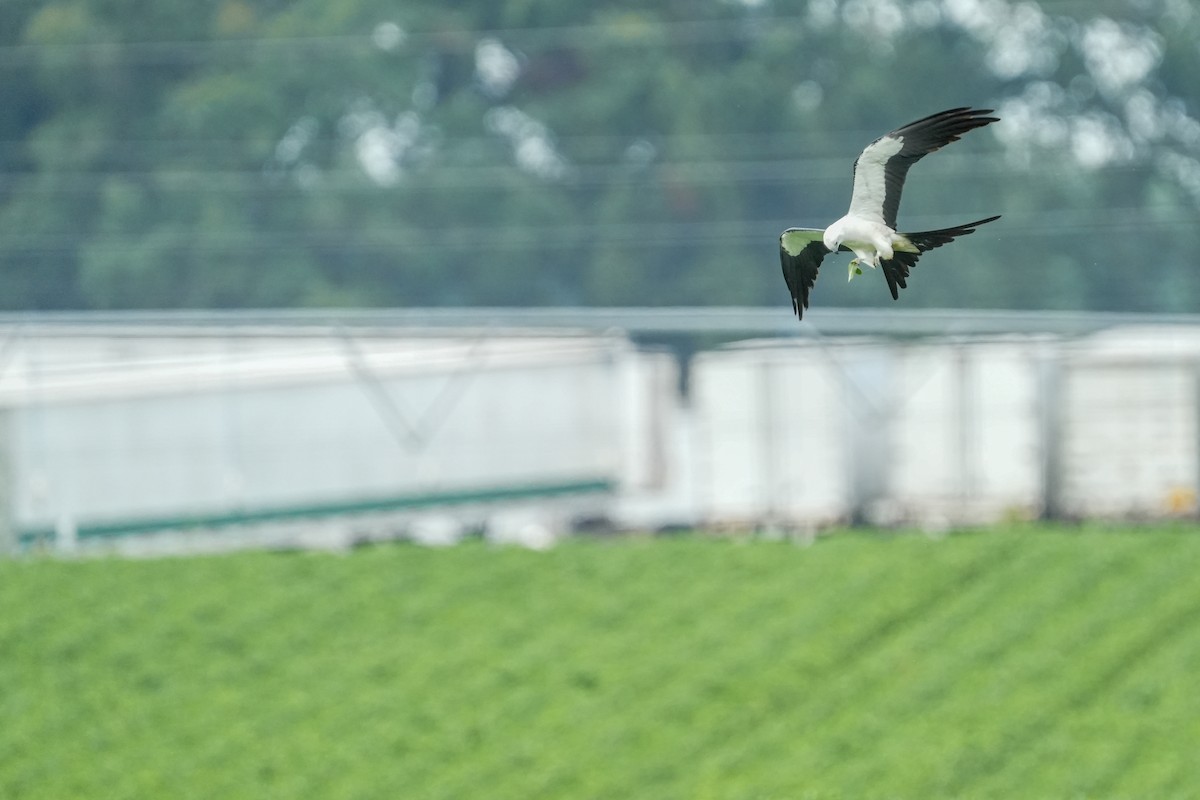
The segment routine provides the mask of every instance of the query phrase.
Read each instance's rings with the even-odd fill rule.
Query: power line
[[[352,33],[283,37],[253,36],[230,38],[20,44],[0,45],[0,66],[31,65],[50,57],[59,65],[72,60],[82,68],[99,64],[153,66],[193,65],[216,57],[238,62],[285,56],[340,56],[356,52],[390,56],[433,45],[445,48],[472,49],[479,38],[494,38],[514,46],[599,47],[654,47],[667,42],[674,44],[722,43],[758,38],[807,38],[811,20],[805,15],[775,16],[750,9],[742,13],[712,19],[664,20],[634,13],[602,21],[560,26],[535,26],[483,29],[450,28],[411,30],[394,20],[381,20],[375,30]],[[1043,1],[1040,5],[1051,14],[1095,16],[1106,12],[1091,0],[1065,0],[1051,4]],[[1155,18],[1147,14],[1137,14],[1126,3],[1121,6],[1125,18]]]
[[[401,255],[462,249],[498,251],[556,251],[594,246],[677,247],[699,242],[709,245],[734,244],[758,244],[772,250],[779,231],[798,222],[793,219],[766,220],[639,223],[608,223],[570,226],[498,225],[447,226],[426,232],[402,231],[383,235],[350,228],[295,230],[180,230],[170,242],[129,235],[84,237],[66,233],[7,237],[0,244],[0,253],[32,255],[72,252],[85,244],[89,252],[129,252],[155,246],[198,252],[283,252],[301,248],[363,254],[386,253]],[[1102,213],[1080,209],[1067,209],[1038,214],[1007,213],[999,225],[985,230],[995,237],[1051,237],[1074,235],[1126,237],[1131,231],[1194,228],[1194,217],[1173,207],[1114,209]],[[904,219],[903,230],[933,229],[948,224],[948,214],[937,217],[915,216]],[[960,221],[961,213],[951,219]]]
[[[514,163],[500,163],[469,167],[439,166],[429,169],[419,164],[404,170],[395,182],[384,184],[373,181],[360,167],[319,169],[303,175],[269,165],[256,169],[188,169],[2,172],[0,180],[21,193],[46,194],[94,191],[114,179],[122,179],[156,192],[184,191],[243,192],[277,191],[282,192],[382,193],[458,189],[512,188],[514,175],[526,178],[532,185],[547,189],[627,183],[685,181],[691,185],[771,184],[805,185],[838,182],[850,190],[852,171],[846,156],[822,158],[745,159],[710,159],[690,161],[656,161],[644,166],[621,162],[569,165],[565,177],[545,181],[522,172]],[[948,156],[922,170],[920,182],[988,180],[1012,177],[1014,169],[1001,160]],[[1116,163],[1086,170],[1090,174],[1119,174],[1155,171],[1153,164]],[[1040,175],[1077,172],[1061,166],[1048,170],[1038,170]]]
[[[452,29],[414,31],[398,26],[394,36],[384,37],[376,31],[356,33],[289,37],[254,37],[200,40],[158,40],[56,44],[25,44],[0,46],[0,65],[31,65],[46,57],[60,61],[74,59],[79,66],[93,66],[98,63],[117,65],[164,66],[193,65],[215,57],[241,62],[281,56],[343,56],[351,52],[388,56],[422,47],[434,46],[472,50],[479,39],[487,37],[509,42],[516,46],[623,47],[656,46],[666,37],[674,44],[695,44],[735,41],[762,35],[804,37],[804,17],[734,17],[706,20],[656,20],[632,16],[610,21],[554,27],[529,27],[482,30]]]

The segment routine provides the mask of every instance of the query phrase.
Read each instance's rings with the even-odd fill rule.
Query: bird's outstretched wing
[[[921,254],[929,250],[939,247],[952,241],[957,237],[973,233],[977,227],[1001,218],[997,215],[991,217],[949,228],[930,231],[902,234],[914,246],[918,252],[895,251],[893,258],[881,261],[880,265],[886,279],[893,299],[898,299],[899,288],[906,288],[906,280]]]
[[[783,274],[791,295],[794,313],[801,319],[804,311],[809,306],[809,293],[816,279],[820,265],[825,256],[831,252],[823,243],[824,229],[789,228],[780,235],[780,255]],[[841,246],[838,251],[848,252],[848,248]]]
[[[993,110],[962,107],[940,112],[908,124],[877,139],[866,147],[855,161],[853,191],[849,214],[881,221],[894,230],[903,185],[908,169],[922,157],[958,139],[965,133],[997,121],[997,117],[989,116]]]

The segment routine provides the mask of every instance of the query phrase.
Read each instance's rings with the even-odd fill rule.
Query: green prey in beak
[[[874,259],[866,258],[861,255],[850,261],[848,268],[848,282],[852,281],[854,277],[863,274],[862,265],[864,263],[868,266],[873,269],[877,268],[878,254]]]

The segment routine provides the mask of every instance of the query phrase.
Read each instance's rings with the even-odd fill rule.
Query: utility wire
[[[496,29],[475,31],[460,29],[409,31],[400,26],[395,40],[382,37],[377,32],[299,37],[251,37],[230,39],[52,44],[19,44],[0,47],[0,66],[25,66],[54,58],[56,65],[69,64],[83,68],[100,64],[139,66],[192,66],[220,59],[224,64],[245,63],[284,57],[345,57],[349,54],[385,57],[431,46],[472,50],[478,38],[491,37],[522,47],[543,46],[588,48],[655,47],[667,40],[673,44],[699,44],[737,41],[758,36],[802,38],[805,34],[804,17],[763,18],[761,26],[746,18],[691,21],[658,21],[631,18],[621,21],[557,27]]]
[[[532,26],[486,29],[443,28],[411,31],[399,20],[381,19],[375,30],[353,33],[282,37],[249,36],[228,38],[55,43],[29,43],[0,45],[0,66],[31,65],[47,57],[60,65],[73,60],[79,67],[91,67],[99,63],[151,66],[190,65],[216,57],[241,62],[284,56],[338,56],[357,51],[389,55],[431,45],[472,48],[479,38],[489,37],[518,46],[542,45],[598,48],[653,47],[665,42],[684,44],[726,43],[753,38],[805,37],[811,32],[809,15],[774,15],[749,9],[743,13],[708,19],[664,20],[634,13],[594,22],[560,26]],[[1040,1],[1039,7],[1049,15],[1093,17],[1112,13],[1112,9],[1091,0]],[[1122,3],[1115,5],[1124,18],[1152,20],[1162,17],[1151,5]]]
[[[49,194],[92,191],[115,179],[126,180],[157,192],[172,191],[257,192],[265,190],[308,192],[406,192],[445,189],[512,188],[515,173],[543,188],[668,181],[686,181],[694,185],[844,183],[848,194],[853,172],[846,156],[833,158],[733,159],[686,161],[657,161],[647,165],[614,162],[568,166],[564,178],[544,181],[523,173],[514,163],[467,167],[416,165],[403,171],[393,184],[374,183],[361,168],[314,169],[309,173],[295,173],[290,169],[267,166],[256,169],[191,169],[63,171],[53,170],[0,172],[0,185],[24,193]],[[916,181],[937,182],[1008,178],[1016,171],[1000,158],[962,158],[945,158],[925,169]],[[1116,163],[1085,170],[1057,166],[1038,172],[1042,174],[1121,174],[1155,171],[1153,163]],[[1069,148],[1059,152],[1069,156]]]
[[[484,242],[489,251],[550,252],[602,245],[622,245],[640,248],[679,247],[698,242],[709,244],[759,244],[772,250],[778,233],[799,220],[777,219],[771,220],[603,224],[567,226],[501,225],[491,226],[448,226],[421,234],[409,232],[382,235],[346,228],[300,231],[179,231],[168,241],[132,236],[104,236],[83,238],[69,234],[7,237],[0,244],[0,252],[9,255],[31,255],[70,252],[85,244],[89,252],[133,252],[147,247],[178,248],[193,252],[232,251],[247,253],[284,252],[300,247],[341,253],[406,255],[462,249],[476,249]],[[1076,209],[1036,214],[1006,214],[1000,224],[984,229],[992,236],[1030,238],[1061,237],[1065,234],[1126,238],[1129,232],[1193,227],[1194,217],[1170,206],[1153,209],[1112,209],[1104,212]],[[958,216],[914,217],[903,220],[902,230],[922,230],[962,221]]]

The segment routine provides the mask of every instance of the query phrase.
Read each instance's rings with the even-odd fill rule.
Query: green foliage
[[[11,0],[0,15],[0,309],[340,305],[515,304],[788,304],[777,265],[776,235],[786,225],[823,225],[845,211],[852,159],[868,139],[919,115],[962,103],[1007,108],[1006,132],[984,131],[914,171],[900,223],[919,230],[1002,212],[1006,218],[955,249],[923,259],[903,300],[908,305],[1195,311],[1200,228],[1191,224],[1200,203],[1200,130],[1192,87],[1200,76],[1200,16],[1181,4],[991,2],[964,16],[962,3],[870,4],[842,2],[696,3],[461,2],[358,0],[222,0],[210,3]],[[878,274],[849,287],[835,275],[818,283],[813,302],[825,305],[890,304]],[[1146,74],[1120,78],[1138,53],[1150,54]],[[500,65],[493,79],[479,68],[489,47]],[[1089,160],[1079,153],[1115,142],[1113,153]]]
[[[0,562],[0,796],[13,798],[240,797],[572,798],[607,797],[698,798],[1185,797],[1200,780],[1193,744],[1200,733],[1200,703],[1194,690],[1200,631],[1191,623],[1200,611],[1200,540],[1192,530],[1017,529],[949,536],[839,534],[807,548],[780,543],[700,539],[569,542],[545,554],[467,544],[447,551],[385,546],[344,556],[252,554],[176,561]]]

